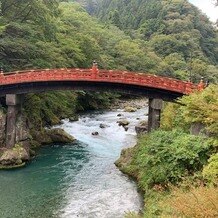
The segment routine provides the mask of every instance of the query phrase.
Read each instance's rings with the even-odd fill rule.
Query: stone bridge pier
[[[156,129],[160,127],[161,109],[162,111],[163,105],[163,101],[164,100],[160,99],[149,98],[149,105],[148,122],[148,132],[152,132],[151,131]]]
[[[16,142],[16,125],[18,114],[21,113],[22,99],[22,95],[11,94],[7,94],[6,97],[7,112],[6,123],[6,147],[9,148],[13,148]]]

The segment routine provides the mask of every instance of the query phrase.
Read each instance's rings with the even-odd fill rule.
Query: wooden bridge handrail
[[[83,80],[101,82],[110,82],[132,84],[142,86],[146,86],[180,93],[184,94],[188,94],[197,89],[197,86],[190,82],[182,81],[177,79],[154,75],[145,73],[124,71],[116,70],[99,70],[95,67],[91,69],[70,68],[50,69],[42,69],[26,70],[4,73],[0,73],[0,86],[3,85],[20,83],[31,82],[45,81],[64,80]],[[202,82],[199,89],[203,87]]]

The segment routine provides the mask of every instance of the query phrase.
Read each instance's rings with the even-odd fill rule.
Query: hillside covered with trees
[[[149,48],[163,60],[163,64],[162,73],[175,76],[181,78],[194,77],[191,79],[199,79],[200,75],[209,79],[213,79],[217,81],[217,68],[218,60],[217,33],[216,29],[212,27],[212,24],[207,17],[200,12],[197,8],[185,0],[175,0],[171,1],[165,0],[144,0],[140,1],[136,0],[124,1],[104,0],[106,1],[101,1],[100,5],[96,11],[97,16],[103,21],[111,23],[117,26],[133,38],[136,39],[144,40],[148,48]]]
[[[206,17],[195,7],[185,0],[173,1],[148,0],[138,1],[114,1],[109,0],[101,1],[86,0],[82,1],[78,1],[88,9],[91,14],[95,13],[101,21],[100,23],[96,18],[90,16],[82,7],[75,3],[59,3],[59,1],[40,1],[36,4],[31,1],[27,1],[19,2],[11,0],[12,1],[2,1],[1,5],[2,11],[0,21],[0,31],[1,35],[0,48],[0,63],[5,71],[30,68],[76,67],[90,67],[93,60],[97,60],[101,68],[114,69],[125,69],[133,71],[138,71],[147,72],[179,78],[180,79],[191,79],[197,81],[202,76],[211,81],[217,82],[217,65],[218,61],[217,40],[217,31]]]
[[[99,68],[110,69],[117,69],[144,72],[198,82],[202,76],[211,83],[217,84],[210,86],[201,93],[196,93],[179,100],[179,104],[166,106],[164,111],[161,129],[150,134],[141,136],[137,146],[124,152],[124,159],[117,163],[123,171],[137,178],[139,184],[145,193],[146,203],[151,206],[146,208],[145,217],[170,216],[181,216],[184,212],[183,208],[188,208],[183,203],[185,199],[193,200],[188,193],[193,193],[203,199],[200,208],[212,198],[212,203],[207,206],[205,217],[215,214],[213,205],[213,201],[217,200],[217,169],[218,164],[217,151],[218,129],[217,123],[218,117],[217,87],[218,79],[218,31],[205,15],[186,0],[79,0],[75,1],[41,0],[0,0],[0,65],[5,72],[25,69],[75,67],[90,68],[94,59],[98,62]],[[113,93],[91,93],[66,91],[68,92],[54,92],[26,95],[24,104],[25,112],[32,126],[39,131],[45,127],[59,123],[61,118],[74,116],[76,112],[83,110],[109,106],[111,101],[118,96]],[[190,128],[197,123],[202,125],[202,132],[197,136],[190,135]],[[185,212],[188,217],[198,217],[200,212],[192,209]],[[213,187],[207,190],[207,186]]]

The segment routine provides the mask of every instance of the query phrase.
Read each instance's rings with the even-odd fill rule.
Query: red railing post
[[[93,74],[92,78],[96,79],[99,72],[97,62],[95,61],[93,61],[92,70],[92,74]]]

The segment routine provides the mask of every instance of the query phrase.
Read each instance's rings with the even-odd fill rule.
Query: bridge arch
[[[17,109],[20,102],[19,96],[22,94],[40,92],[52,90],[81,90],[104,91],[120,91],[128,94],[141,95],[149,98],[149,113],[148,130],[150,131],[159,127],[160,119],[160,114],[162,107],[162,100],[167,101],[172,101],[179,97],[190,93],[199,87],[190,82],[182,81],[170,78],[162,77],[154,75],[141,73],[123,71],[103,70],[98,70],[95,64],[91,69],[54,69],[32,70],[18,71],[6,73],[0,72],[0,97],[6,95],[6,103],[8,107],[7,116],[6,141],[6,148],[14,147],[16,135],[15,130]]]
[[[197,88],[193,83],[149,74],[123,71],[105,70],[98,70],[95,66],[91,69],[64,69],[66,68],[58,69],[30,70],[10,72],[5,74],[1,71],[0,76],[0,95],[11,94],[18,94],[39,91],[58,89],[76,89],[80,88],[87,89],[107,89],[107,88],[132,91],[138,92],[148,94],[160,93],[162,98],[174,99],[185,94],[188,94]]]

